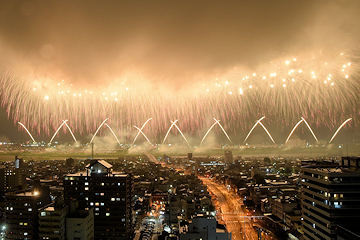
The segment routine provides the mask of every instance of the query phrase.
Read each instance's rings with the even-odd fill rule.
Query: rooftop
[[[24,196],[25,197],[36,196],[40,196],[40,195],[38,191],[28,191],[24,190],[26,191],[22,191],[12,192],[8,193],[7,196],[13,196],[20,197]]]
[[[88,168],[91,166],[96,165],[94,164],[98,163],[109,169],[110,168],[114,167],[113,166],[104,160],[93,160],[85,167]]]
[[[85,171],[79,171],[81,172],[67,174],[66,176],[69,177],[74,177],[85,176],[85,177],[87,176],[87,172]],[[113,173],[105,177],[125,177],[129,175],[123,172],[111,172]]]
[[[55,208],[52,206],[50,206],[44,209],[43,210],[48,212],[53,211],[55,211]]]
[[[331,167],[325,168],[318,167],[317,169],[316,167],[316,170],[323,171],[323,172],[336,173],[342,173],[343,171],[343,169],[338,167],[334,168],[329,168]]]

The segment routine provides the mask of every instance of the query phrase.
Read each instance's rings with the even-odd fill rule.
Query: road
[[[147,152],[142,153],[150,160],[148,161],[159,164],[161,163],[157,160],[157,158],[151,154]]]
[[[213,193],[218,199],[218,204],[217,206],[219,214],[219,222],[225,224],[228,231],[232,233],[232,240],[258,240],[258,233],[254,230],[252,221],[250,220],[251,216],[245,216],[245,215],[241,208],[242,203],[240,201],[239,197],[232,193],[229,193],[225,186],[220,184],[216,183],[210,179],[206,178],[200,178],[203,182],[207,186],[209,191]],[[262,236],[262,239],[271,239],[271,236]],[[245,225],[245,233],[243,231]]]

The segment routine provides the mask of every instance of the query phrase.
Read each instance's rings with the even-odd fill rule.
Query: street
[[[237,240],[255,240],[260,239],[257,232],[253,227],[253,223],[251,218],[261,218],[257,216],[246,216],[241,207],[242,202],[238,196],[231,192],[229,193],[225,186],[221,184],[216,183],[210,179],[206,178],[200,178],[203,182],[207,186],[209,191],[216,196],[217,200],[216,208],[218,211],[218,218],[219,222],[225,225],[228,231],[232,233],[232,239]],[[265,234],[261,234],[261,239],[271,239],[273,238]]]

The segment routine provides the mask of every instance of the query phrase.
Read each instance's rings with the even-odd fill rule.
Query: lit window
[[[23,222],[20,222],[19,225],[23,225]]]
[[[110,216],[110,213],[106,213],[106,216]]]
[[[24,234],[25,236],[29,234],[27,233],[26,231]]]
[[[104,186],[104,183],[101,183],[101,186]]]
[[[25,226],[29,225],[27,224],[29,223],[24,223]]]
[[[101,173],[101,170],[98,170],[98,173]]]
[[[86,187],[88,185],[90,184],[87,182],[85,182]]]
[[[102,196],[104,196],[104,193],[99,194]]]
[[[115,198],[111,198],[111,201],[115,201]]]
[[[95,211],[99,211],[99,208],[95,208]]]
[[[32,208],[28,208],[28,211],[32,211]]]
[[[97,202],[96,201],[95,206],[99,206],[99,202]]]
[[[46,216],[46,212],[41,212],[41,216]]]
[[[85,190],[88,190],[88,187],[85,187]]]
[[[99,213],[95,213],[95,215],[99,215]]]
[[[99,205],[104,206],[104,203],[103,202]]]
[[[94,205],[93,202],[90,202],[90,206],[93,206]]]

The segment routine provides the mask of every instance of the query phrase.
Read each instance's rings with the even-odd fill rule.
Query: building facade
[[[23,187],[24,183],[22,175],[21,170],[17,168],[8,168],[4,166],[1,166],[0,171],[0,191],[2,194],[7,192],[19,190]]]
[[[9,239],[25,239],[23,240],[39,239],[38,232],[38,209],[45,205],[50,204],[50,199],[48,193],[37,190],[22,190],[24,191],[11,192],[6,194],[6,208],[5,212],[6,216],[6,238]]]
[[[57,200],[56,201],[39,209],[39,239],[60,240],[66,240],[66,217],[68,213],[68,206],[65,206],[62,201]]]
[[[339,166],[329,165],[311,165],[302,167],[302,214],[304,234],[304,239],[337,239],[338,223],[349,227],[353,226],[356,228],[360,219],[360,158],[343,158]]]
[[[199,217],[194,217],[192,221],[189,225],[188,227],[188,231],[180,234],[180,240],[191,240],[195,239],[210,240],[231,240],[231,233],[229,233],[225,231],[218,231],[216,225],[217,227],[217,222],[215,218],[213,217],[197,216]]]
[[[78,209],[78,201],[74,200],[70,202],[70,211],[68,216],[66,219],[66,239],[87,240],[94,240],[94,208],[87,208],[82,210]]]
[[[102,160],[92,160],[87,167],[87,171],[74,174],[70,174],[64,177],[64,196],[65,202],[68,206],[73,199],[78,200],[79,209],[87,209],[94,208],[94,229],[95,239],[132,239],[133,235],[132,212],[132,179],[130,174],[118,173],[112,172],[112,165]]]

